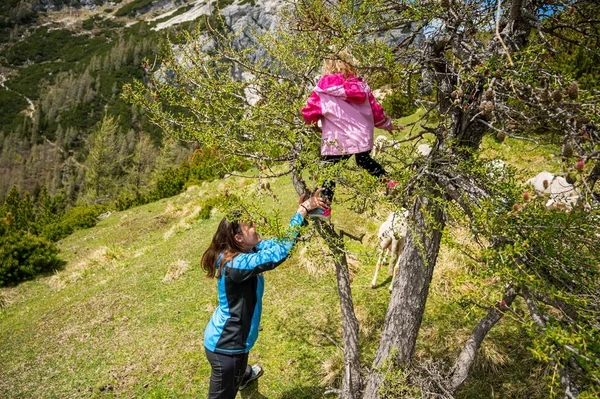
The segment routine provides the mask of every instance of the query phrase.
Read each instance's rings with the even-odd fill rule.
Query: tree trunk
[[[448,388],[453,394],[464,383],[468,376],[471,365],[474,363],[478,349],[489,332],[503,316],[506,309],[511,306],[517,294],[513,288],[509,285],[503,297],[503,303],[499,303],[498,308],[492,308],[488,313],[477,325],[474,329],[471,335],[465,344],[453,367],[448,383]]]
[[[333,256],[336,272],[336,277],[340,302],[342,321],[342,338],[344,349],[344,376],[340,399],[360,399],[363,389],[361,372],[360,368],[358,334],[359,330],[353,304],[347,260],[344,250],[343,238],[336,233],[332,225],[316,221],[318,230],[325,241]],[[300,175],[295,168],[291,175],[293,185],[298,195],[311,195]]]
[[[413,205],[414,225],[409,228],[396,279],[387,313],[381,340],[373,364],[372,372],[368,375],[364,399],[378,399],[378,391],[385,378],[379,371],[388,358],[397,365],[406,365],[412,357],[428,294],[429,286],[439,251],[442,233],[445,223],[445,213],[434,202],[423,197],[417,197]],[[393,352],[393,359],[389,358]]]
[[[319,231],[321,235],[325,240],[334,258],[334,262],[336,270],[336,276],[340,301],[342,321],[342,337],[344,348],[344,375],[341,395],[339,399],[360,399],[362,391],[362,378],[360,368],[358,340],[358,321],[354,311],[347,260],[344,250],[344,246],[343,239],[337,235],[332,225],[319,222],[317,222]]]

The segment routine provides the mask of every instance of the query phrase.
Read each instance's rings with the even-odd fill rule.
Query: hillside
[[[206,391],[210,369],[203,352],[203,329],[216,304],[216,282],[204,279],[198,263],[220,219],[219,212],[204,221],[197,216],[203,201],[225,191],[242,194],[256,191],[255,180],[233,177],[191,188],[178,196],[110,215],[93,228],[79,231],[58,243],[66,266],[54,273],[0,292],[4,304],[0,312],[0,394],[4,398],[29,397],[202,397]],[[339,307],[332,265],[312,265],[310,253],[300,244],[293,257],[278,269],[267,274],[262,330],[249,361],[261,363],[265,369],[265,377],[242,394],[242,398],[319,398],[340,377],[341,365]],[[546,369],[532,360],[526,349],[528,340],[518,325],[507,319],[499,324],[483,347],[473,376],[461,393],[461,398],[516,397],[546,398],[542,377]],[[417,350],[417,358],[451,362],[456,354],[447,352],[466,338],[482,311],[460,305],[454,292],[469,292],[468,271],[475,264],[445,247],[436,271]],[[347,239],[353,260],[353,295],[361,327],[361,345],[368,357],[373,355],[389,298],[387,273],[382,270],[376,291],[369,288],[376,260],[374,245],[379,220],[386,218],[383,208],[375,218],[355,214],[341,206],[336,207],[333,219],[336,226],[354,235],[366,234],[362,245]],[[503,145],[487,141],[488,153],[501,152],[507,156],[518,148],[526,155],[514,159],[516,163],[541,167],[550,161],[548,150],[510,140]],[[294,210],[297,197],[287,178],[272,180],[271,187],[282,203],[266,200],[266,209],[281,210],[285,222]],[[461,334],[451,332],[459,325]]]
[[[147,83],[153,79],[146,75],[142,63],[147,58],[153,67],[161,45],[169,38],[176,45],[184,40],[178,36],[183,30],[205,29],[208,23],[214,23],[218,14],[222,13],[231,32],[243,29],[269,27],[280,2],[272,1],[256,3],[252,1],[166,0],[126,0],[113,2],[82,0],[49,0],[40,2],[28,0],[11,0],[0,5],[0,105],[3,111],[0,117],[0,169],[4,177],[0,183],[0,203],[13,186],[29,193],[44,186],[52,194],[64,192],[71,206],[85,195],[86,179],[86,162],[90,149],[90,137],[106,114],[119,121],[115,137],[120,165],[109,173],[115,181],[125,185],[132,166],[131,160],[141,136],[148,136],[155,150],[160,151],[164,146],[163,132],[148,121],[141,111],[121,98],[123,85],[138,80]],[[184,153],[189,155],[190,149],[189,145],[179,147],[175,163],[181,162]],[[116,194],[110,193],[108,199],[115,200]]]
[[[345,399],[446,398],[596,398],[600,392],[600,299],[599,131],[596,39],[600,37],[599,6],[590,0],[574,1],[571,9],[555,2],[505,2],[496,9],[486,2],[412,2],[393,10],[388,2],[300,2],[282,12],[280,25],[263,36],[255,34],[272,26],[264,11],[278,8],[276,0],[8,0],[0,9],[0,129],[0,286],[0,397],[204,397],[210,373],[203,346],[203,330],[216,304],[216,282],[204,278],[198,263],[228,205],[241,198],[265,238],[281,233],[297,203],[297,192],[330,182],[337,185],[331,224],[310,223],[289,260],[266,276],[262,332],[249,361],[262,363],[266,375],[239,396],[243,398],[300,398],[337,397]],[[327,100],[306,115],[306,97],[330,63],[344,68],[330,71],[347,83],[355,72],[370,83],[387,115],[375,103],[358,78],[366,125],[356,130],[351,112],[337,122],[341,129],[328,144]],[[392,210],[403,216],[400,234],[389,241],[403,245],[393,295],[387,291],[391,279],[383,269],[371,290],[379,225]],[[389,130],[371,154],[386,171],[361,154],[331,166],[317,147],[345,146],[342,134],[360,135],[370,149],[371,119]],[[538,178],[533,187],[521,184],[542,170],[554,172]],[[345,83],[334,91],[352,103]],[[431,143],[428,156],[415,147]],[[322,132],[309,124],[322,121]]]

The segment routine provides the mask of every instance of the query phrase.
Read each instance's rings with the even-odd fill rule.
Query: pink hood
[[[373,135],[374,127],[390,130],[394,128],[391,121],[382,108],[375,100],[368,85],[362,78],[351,75],[335,74],[333,75],[325,75],[317,84],[307,102],[307,106],[303,108],[302,113],[306,123],[317,123],[320,119],[322,123],[321,155],[331,155],[354,154],[372,150],[373,144]]]

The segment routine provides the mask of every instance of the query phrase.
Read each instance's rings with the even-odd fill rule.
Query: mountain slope
[[[181,195],[111,215],[92,229],[79,231],[59,243],[62,256],[67,262],[63,270],[14,287],[0,290],[5,306],[0,312],[0,397],[7,397],[166,397],[181,398],[202,396],[206,393],[210,369],[203,352],[203,330],[216,304],[216,281],[205,279],[199,267],[200,256],[209,243],[221,216],[218,212],[205,221],[196,217],[203,201],[225,191],[245,196],[257,190],[253,179],[229,178],[191,188]],[[265,369],[264,377],[243,394],[243,398],[318,398],[339,378],[342,365],[341,351],[334,343],[340,342],[340,317],[334,273],[330,265],[314,264],[315,255],[300,244],[296,253],[277,270],[267,273],[262,332],[250,358],[250,362],[260,362]],[[505,320],[493,331],[483,348],[473,374],[459,398],[487,398],[493,393],[502,397],[545,398],[541,375],[544,371],[526,351],[527,340],[518,325]],[[435,274],[417,349],[417,359],[451,363],[456,355],[449,351],[465,340],[480,314],[462,308],[452,294],[453,288],[469,292],[468,268],[476,266],[465,257],[446,248]],[[363,244],[348,240],[346,244],[352,256],[354,302],[361,326],[361,345],[367,365],[374,354],[390,294],[385,289],[391,280],[382,272],[378,289],[372,290],[369,286],[375,263],[375,236],[379,222],[385,218],[384,208],[376,218],[356,214],[339,203],[334,210],[333,221],[336,227],[356,236],[366,233]],[[281,210],[284,224],[296,207],[297,196],[285,176],[271,181],[271,188],[280,200],[266,202],[265,209]],[[505,148],[492,144],[492,151],[501,151]],[[460,334],[455,334],[456,326],[462,326]],[[318,244],[313,250],[323,253]]]

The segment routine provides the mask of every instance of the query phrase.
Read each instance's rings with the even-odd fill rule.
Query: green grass
[[[183,398],[202,397],[206,394],[210,369],[204,355],[203,330],[217,303],[216,280],[205,280],[198,263],[220,219],[219,213],[204,221],[196,215],[203,201],[225,190],[241,193],[243,188],[252,188],[255,183],[251,179],[229,178],[191,188],[181,195],[113,214],[93,228],[76,232],[58,244],[67,263],[64,269],[12,288],[1,289],[0,334],[0,398],[31,397],[108,397]],[[256,345],[250,354],[250,362],[261,362],[266,374],[240,396],[244,398],[319,398],[341,370],[341,352],[331,341],[341,342],[339,306],[333,268],[330,264],[315,264],[301,243],[292,257],[278,269],[266,274],[262,330]],[[526,351],[528,340],[516,324],[504,319],[490,335],[483,347],[472,376],[458,398],[512,397],[543,398],[548,395],[542,386],[544,370]],[[472,263],[444,246],[433,280],[416,353],[417,359],[435,358],[450,363],[482,313],[461,307],[447,288],[463,277]],[[389,298],[389,277],[382,270],[378,290],[369,287],[373,271],[378,220],[336,205],[333,216],[336,227],[355,235],[366,234],[362,244],[348,240],[347,247],[352,255],[353,297],[361,328],[361,345],[364,367],[369,365],[375,353]],[[281,202],[266,200],[265,209],[281,209],[285,223],[296,208],[297,197],[287,176],[271,181],[271,186]],[[485,153],[522,154],[521,144],[508,141],[500,146],[486,140]],[[540,155],[539,168],[550,167],[549,158]],[[531,163],[513,155],[515,162]],[[380,209],[379,221],[383,219],[385,211]]]

